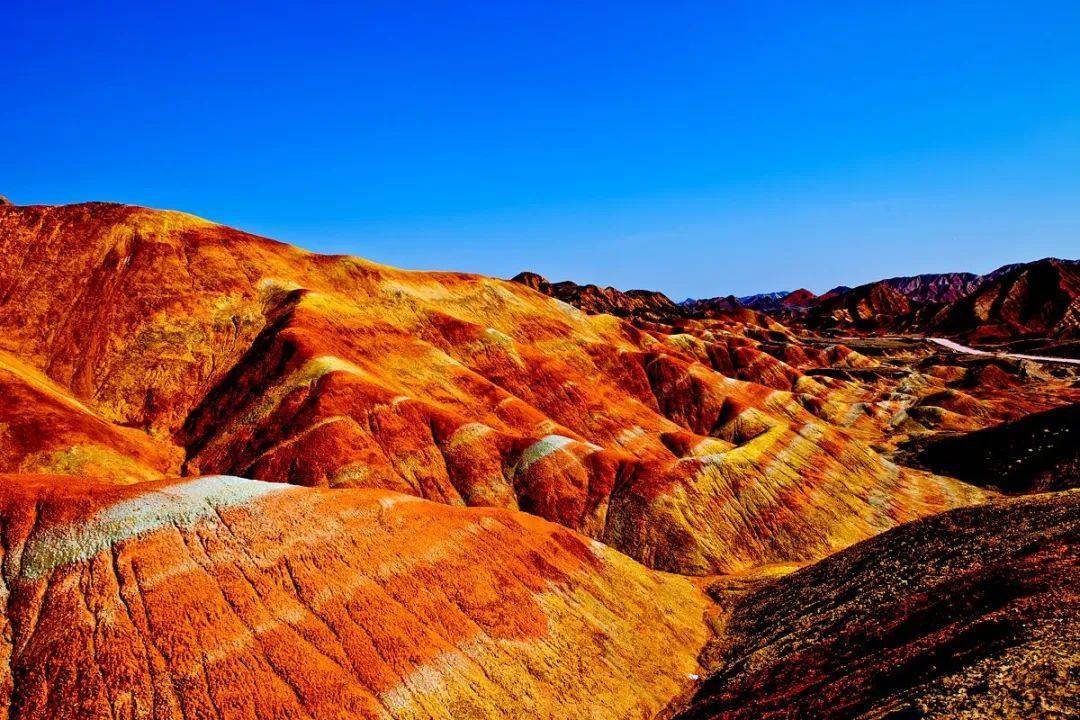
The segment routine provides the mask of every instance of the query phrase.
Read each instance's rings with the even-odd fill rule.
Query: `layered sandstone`
[[[985,535],[957,534],[934,514],[995,499],[996,491],[904,465],[904,448],[930,446],[944,434],[998,437],[989,427],[1080,400],[1072,370],[982,357],[956,357],[924,342],[893,338],[828,338],[802,333],[728,298],[677,305],[658,293],[553,283],[526,274],[511,282],[467,274],[408,272],[352,257],[318,255],[180,213],[92,202],[65,207],[0,207],[0,474],[0,576],[4,598],[0,706],[10,718],[454,717],[645,718],[687,693],[704,670],[715,672],[691,707],[773,710],[788,701],[811,712],[832,708],[803,687],[740,674],[740,658],[766,658],[778,677],[795,678],[801,658],[826,664],[806,682],[872,709],[894,702],[865,688],[857,667],[827,662],[838,653],[822,628],[841,622],[853,656],[870,657],[870,685],[893,667],[872,665],[889,642],[866,615],[879,604],[901,615],[935,588],[907,592],[921,573],[940,573],[951,596],[981,598],[982,565],[967,584],[973,556],[1000,560],[1029,586],[1056,589],[1063,574],[1056,555],[1038,555],[1040,566],[992,554],[1024,533],[1041,543],[1043,505],[998,505],[955,516]],[[1043,426],[1020,422],[1019,439],[992,463],[1011,464]],[[1067,467],[1068,434],[1057,433],[1047,445],[1050,466]],[[957,702],[935,678],[911,685],[948,708]],[[811,563],[820,563],[762,590],[731,613],[737,595]],[[864,304],[836,301],[859,318],[885,318],[870,295]],[[833,302],[796,292],[789,309]],[[995,536],[1008,512],[1023,521]],[[1047,615],[1024,615],[1044,635]],[[940,560],[950,542],[968,555]],[[918,618],[943,610],[933,597]],[[961,623],[991,613],[979,604]],[[850,587],[870,598],[850,606]],[[1072,499],[1051,513],[1075,515]]]
[[[183,447],[186,474],[223,473],[298,485],[385,488],[447,503],[523,509],[603,541],[655,568],[702,575],[769,562],[810,561],[906,520],[985,498],[976,487],[894,465],[869,447],[879,422],[848,383],[803,375],[767,344],[798,348],[782,326],[739,315],[663,326],[637,326],[606,314],[590,315],[520,284],[456,273],[410,273],[355,258],[317,255],[185,215],[117,205],[3,208],[0,323],[6,347],[71,392],[100,418]],[[850,365],[855,354],[834,349],[820,355]],[[699,440],[678,445],[668,439],[688,432]]]
[[[327,491],[218,476],[125,487],[89,484],[73,477],[0,476],[0,508],[3,635],[0,641],[0,704],[5,718],[82,718],[462,718],[466,717],[613,718],[649,716],[688,684],[706,636],[704,594],[682,578],[653,573],[616,552],[525,513],[455,508],[381,490]]]

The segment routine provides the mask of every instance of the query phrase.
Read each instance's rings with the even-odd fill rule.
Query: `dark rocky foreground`
[[[953,476],[975,484],[992,487],[1010,493],[1020,493],[1070,489],[1080,486],[1080,403],[1026,416],[1016,421],[960,435],[944,437],[928,443],[915,453],[920,464],[935,472]]]
[[[1080,569],[1080,490],[1008,500],[949,512],[896,528],[737,599],[709,653],[714,670],[692,697],[667,715],[682,720],[753,718],[1076,718],[1080,636],[1078,573]]]

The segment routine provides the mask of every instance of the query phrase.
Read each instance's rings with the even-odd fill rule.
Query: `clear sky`
[[[88,3],[9,0],[0,16],[4,64],[0,93],[0,191],[18,204],[108,200],[179,209],[324,252],[350,253],[405,267],[467,270],[506,277],[527,268],[550,277],[663,290],[676,298],[806,287],[816,291],[897,274],[953,270],[986,271],[1004,263],[1048,256],[1080,257],[1080,3],[1074,2],[550,2],[344,3],[312,10],[295,3]]]

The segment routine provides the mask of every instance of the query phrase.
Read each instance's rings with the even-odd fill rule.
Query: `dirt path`
[[[992,352],[979,350],[965,346],[948,339],[942,338],[927,338],[929,341],[951,350],[964,354],[1001,357],[1053,363],[1080,365],[1080,359],[1028,355],[1024,354],[1016,354]]]

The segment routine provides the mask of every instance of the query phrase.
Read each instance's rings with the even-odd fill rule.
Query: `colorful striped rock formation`
[[[889,463],[836,419],[853,413],[841,380],[810,377],[764,351],[748,335],[783,336],[783,327],[755,328],[749,318],[715,321],[695,334],[645,330],[608,315],[588,315],[519,284],[463,274],[407,272],[348,257],[320,256],[182,214],[115,205],[0,208],[1,327],[5,349],[62,386],[106,423],[145,430],[142,441],[170,459],[182,448],[185,474],[223,473],[292,484],[384,488],[447,503],[522,509],[587,534],[659,569],[702,574],[773,562],[810,561],[906,520],[985,498],[979,489]],[[38,465],[102,479],[100,463]],[[122,453],[105,440],[76,444],[100,454]],[[135,459],[154,470],[167,470],[167,462]],[[66,452],[55,439],[50,452]],[[25,460],[2,469],[20,471]]]
[[[988,358],[956,360],[923,343],[862,339],[856,345],[797,335],[760,312],[722,302],[680,307],[659,294],[546,283],[529,275],[513,282],[467,274],[405,271],[351,257],[319,255],[183,214],[92,202],[66,207],[0,205],[0,653],[0,720],[64,718],[647,718],[691,695],[719,643],[732,642],[730,582],[764,582],[920,518],[998,498],[993,482],[968,483],[896,462],[898,449],[951,432],[967,432],[1080,399],[1072,375]],[[819,593],[841,592],[819,573]]]
[[[683,578],[653,573],[618,553],[530,515],[499,510],[464,510],[380,490],[309,489],[222,476],[119,487],[54,476],[4,476],[0,508],[4,613],[0,671],[0,703],[6,718],[289,718],[648,717],[688,684],[706,635],[704,594]]]

